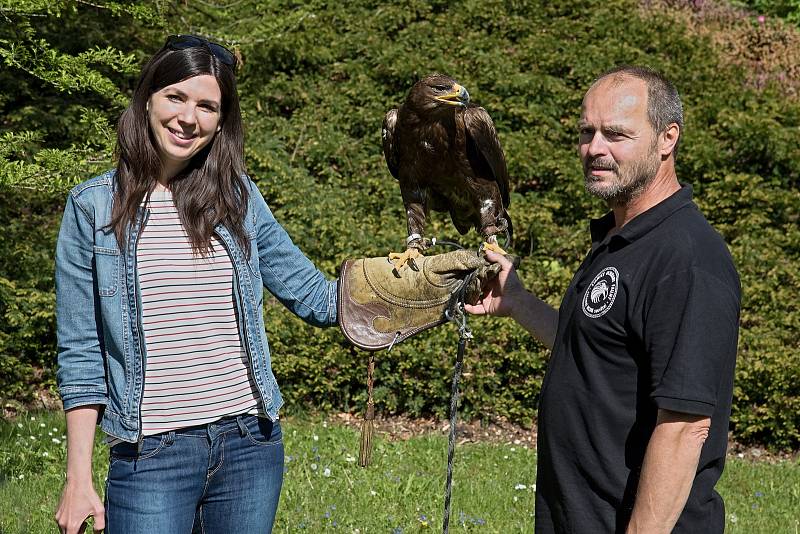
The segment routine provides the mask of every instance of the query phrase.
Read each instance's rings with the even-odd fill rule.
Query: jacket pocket
[[[95,267],[98,290],[100,296],[112,296],[116,294],[119,280],[120,258],[120,252],[116,249],[94,246],[94,255]]]

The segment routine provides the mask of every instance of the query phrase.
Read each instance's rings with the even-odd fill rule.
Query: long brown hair
[[[244,220],[248,203],[248,187],[243,177],[245,170],[243,158],[244,137],[234,69],[224,64],[205,47],[195,47],[178,50],[173,50],[165,46],[151,58],[142,71],[130,104],[119,119],[115,155],[118,161],[113,206],[109,226],[114,232],[121,248],[126,246],[126,230],[135,221],[138,209],[151,192],[162,172],[162,163],[148,123],[147,104],[151,95],[167,86],[201,74],[212,75],[218,82],[221,92],[221,127],[210,143],[194,156],[185,169],[169,182],[178,213],[194,250],[200,254],[207,254],[211,247],[211,237],[215,226],[221,223],[230,231],[248,258],[250,249],[244,227]]]

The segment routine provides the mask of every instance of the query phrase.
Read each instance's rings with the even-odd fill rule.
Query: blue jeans
[[[213,423],[145,437],[140,452],[135,444],[125,442],[112,446],[106,490],[106,534],[197,533],[211,534],[240,533],[271,533],[283,478],[284,450],[279,422],[250,415],[222,419]]]

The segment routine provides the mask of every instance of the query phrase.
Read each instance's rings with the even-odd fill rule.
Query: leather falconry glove
[[[338,316],[341,329],[347,339],[357,347],[373,351],[387,348],[419,332],[447,322],[445,312],[463,294],[465,302],[474,304],[480,299],[482,287],[500,271],[500,266],[469,250],[458,250],[416,259],[417,270],[405,269],[398,273],[386,257],[347,260],[342,264],[338,295]],[[517,264],[519,258],[512,258]]]

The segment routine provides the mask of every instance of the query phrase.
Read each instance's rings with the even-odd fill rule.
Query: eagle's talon
[[[417,248],[408,248],[405,252],[401,253],[390,252],[388,256],[389,259],[394,265],[395,270],[399,273],[402,268],[408,266],[418,272],[418,267],[414,259],[424,256]]]
[[[481,246],[481,251],[490,250],[494,252],[498,253],[502,255],[508,255],[508,253],[501,248],[498,244],[486,241],[485,240]]]

